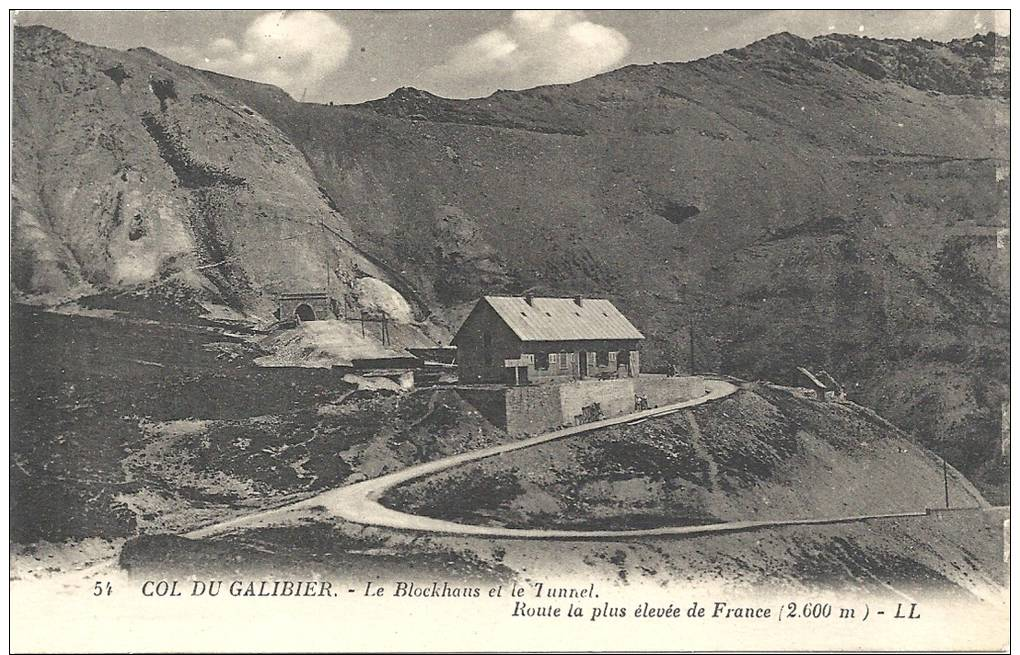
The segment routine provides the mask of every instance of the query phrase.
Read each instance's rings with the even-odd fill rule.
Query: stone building
[[[639,376],[640,368],[638,345],[645,338],[610,301],[603,299],[486,296],[479,300],[453,339],[457,349],[459,381],[471,383],[496,383],[520,385],[546,381],[629,378]]]

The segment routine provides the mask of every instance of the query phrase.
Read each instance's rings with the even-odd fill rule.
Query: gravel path
[[[615,425],[640,422],[727,397],[739,389],[734,385],[723,380],[704,379],[706,394],[700,397],[654,409],[554,431],[533,437],[464,453],[417,465],[389,474],[322,493],[307,499],[277,508],[207,526],[184,535],[190,538],[204,538],[242,528],[275,523],[289,513],[323,510],[338,518],[357,524],[438,534],[503,538],[577,540],[714,534],[784,526],[832,524],[878,519],[925,516],[927,511],[773,520],[743,520],[704,525],[672,526],[644,529],[600,530],[521,529],[467,524],[407,513],[385,507],[379,501],[386,491],[397,485],[463,464]]]
[[[207,526],[183,535],[189,538],[204,538],[236,529],[275,521],[285,514],[298,510],[325,509],[338,518],[364,525],[450,534],[535,538],[603,538],[629,535],[638,536],[683,533],[700,530],[720,530],[728,523],[711,526],[691,526],[650,530],[599,531],[529,530],[467,525],[401,512],[384,507],[378,501],[389,488],[402,483],[466,463],[611,426],[651,419],[729,396],[739,388],[723,380],[704,379],[705,394],[696,398],[653,409],[553,431],[533,437],[459,454],[414,466],[389,474],[326,492],[310,498],[277,508]]]

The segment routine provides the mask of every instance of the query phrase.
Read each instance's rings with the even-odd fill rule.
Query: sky
[[[15,25],[44,24],[87,43],[121,49],[144,46],[184,64],[280,86],[298,100],[347,104],[383,97],[399,87],[411,86],[450,98],[483,97],[499,89],[520,89],[548,84],[572,82],[629,64],[693,60],[745,45],[783,30],[807,38],[833,32],[880,38],[922,38],[944,41],[990,31],[1009,34],[1008,11],[968,10],[773,10],[769,11],[615,10],[515,10],[307,10],[299,11],[237,10],[13,11]]]

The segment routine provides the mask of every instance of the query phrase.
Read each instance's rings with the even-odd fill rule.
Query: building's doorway
[[[305,322],[306,321],[312,321],[317,320],[314,311],[310,305],[302,303],[296,307],[295,314],[299,321]]]
[[[584,378],[588,376],[588,359],[586,351],[582,351],[578,353],[578,357],[579,377]]]

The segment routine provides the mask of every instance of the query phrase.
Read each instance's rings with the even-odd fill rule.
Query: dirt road
[[[383,476],[326,492],[292,504],[200,528],[183,536],[190,538],[203,538],[240,528],[277,520],[287,513],[318,508],[324,508],[338,518],[365,525],[452,534],[531,538],[600,538],[626,536],[645,536],[657,534],[679,534],[711,528],[720,532],[725,524],[710,526],[692,526],[646,530],[610,531],[527,530],[467,525],[399,512],[382,506],[378,500],[388,489],[396,485],[466,463],[607,427],[657,417],[729,396],[738,389],[735,385],[722,380],[704,379],[705,394],[699,397],[653,409],[545,433],[537,436],[464,453],[417,465]]]
[[[383,506],[379,500],[390,488],[417,478],[436,473],[456,466],[615,425],[643,421],[723,398],[737,391],[738,387],[726,381],[705,379],[705,394],[700,397],[650,410],[563,429],[508,443],[464,453],[417,465],[389,474],[333,490],[278,508],[211,525],[186,534],[190,538],[205,538],[240,528],[277,522],[287,514],[325,510],[337,518],[362,525],[441,534],[503,538],[575,540],[714,534],[784,526],[834,524],[876,519],[923,516],[929,512],[924,509],[910,512],[770,520],[744,520],[704,525],[670,526],[646,529],[598,530],[522,529],[466,524],[406,513]]]

